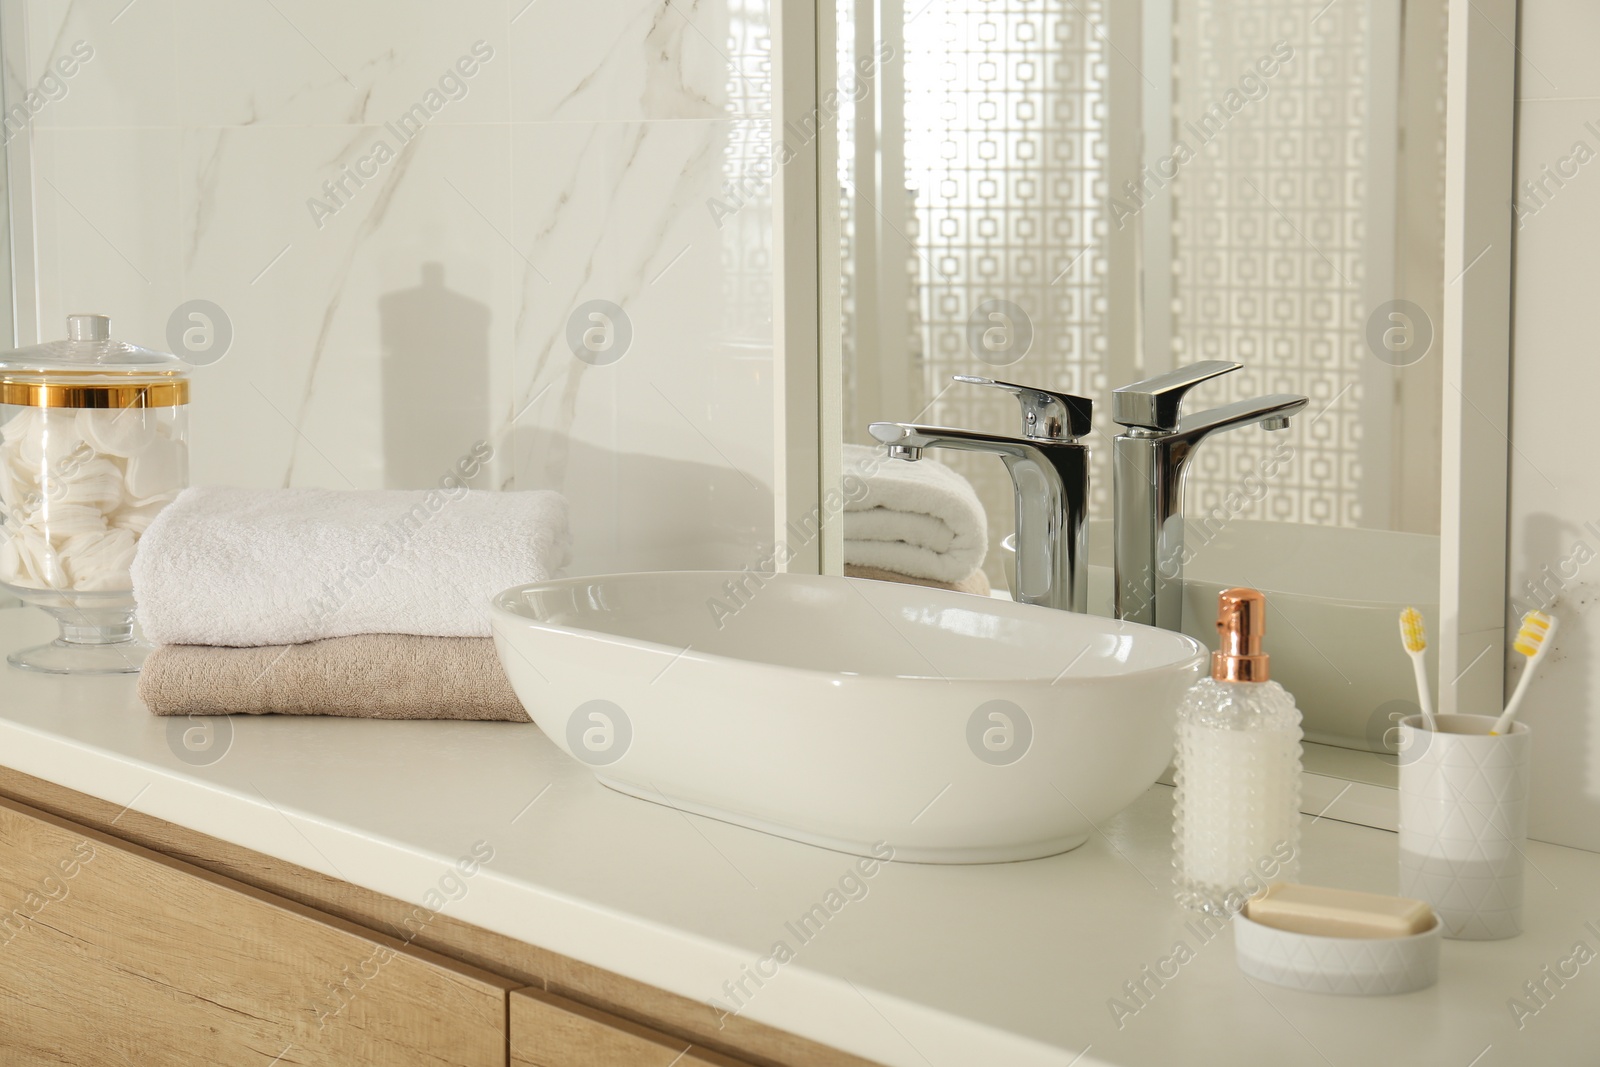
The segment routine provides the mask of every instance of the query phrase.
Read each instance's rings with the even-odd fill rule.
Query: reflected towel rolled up
[[[987,516],[970,482],[944,464],[926,457],[914,462],[886,459],[882,447],[845,445],[844,465],[847,481],[852,474],[865,482],[865,491],[846,494],[844,509],[844,562],[847,567],[856,566],[943,583],[963,583],[981,568],[987,552]]]

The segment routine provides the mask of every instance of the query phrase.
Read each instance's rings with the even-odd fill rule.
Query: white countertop
[[[1444,942],[1439,985],[1424,992],[1382,999],[1309,995],[1247,980],[1235,967],[1230,932],[1201,945],[1169,891],[1171,790],[1158,785],[1078,850],[1046,860],[979,867],[885,865],[805,944],[787,926],[825,898],[856,860],[609,792],[529,725],[235,717],[226,753],[207,766],[181,761],[167,733],[193,724],[149,716],[136,699],[133,678],[52,678],[0,667],[0,764],[420,905],[458,859],[486,841],[494,856],[443,913],[700,1001],[714,998],[783,939],[797,951],[744,1005],[749,1017],[895,1067],[1326,1064],[1485,1067],[1600,1063],[1600,960],[1583,967],[1519,1030],[1507,1002],[1583,942],[1600,954],[1600,855],[1535,842],[1528,847],[1525,934],[1509,942]],[[1395,889],[1395,835],[1326,818],[1307,822],[1302,843],[1305,881],[1392,893]],[[1119,1028],[1108,1003],[1146,966],[1170,955],[1181,938],[1196,954]],[[0,653],[48,638],[50,621],[34,610],[0,610]]]

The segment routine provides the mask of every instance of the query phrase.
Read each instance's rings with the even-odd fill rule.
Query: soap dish
[[[1436,917],[1432,928],[1410,936],[1365,938],[1319,936],[1288,931],[1250,920],[1241,910],[1233,919],[1237,963],[1245,974],[1281,986],[1311,992],[1352,995],[1390,995],[1426,989],[1437,982],[1441,926]]]

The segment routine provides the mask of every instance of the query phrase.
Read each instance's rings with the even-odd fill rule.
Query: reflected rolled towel
[[[425,637],[389,634],[367,634],[292,645],[231,648],[190,645],[160,645],[147,658],[139,679],[139,695],[153,714],[166,716],[196,714],[285,714],[404,719],[531,721],[513,692],[496,655],[492,639]]]
[[[846,493],[844,512],[844,562],[846,567],[857,566],[944,583],[962,583],[981,568],[987,552],[987,517],[969,481],[942,463],[926,457],[914,462],[886,459],[883,448],[846,444],[844,458],[846,489],[852,489],[852,475],[865,484],[865,492]]]
[[[139,542],[132,573],[138,618],[147,639],[157,644],[250,646],[285,645],[358,634],[403,634],[446,637],[490,637],[489,598],[508,587],[555,577],[566,564],[569,539],[566,500],[548,491],[493,492],[456,487],[424,491],[291,489],[187,488],[155,518]]]

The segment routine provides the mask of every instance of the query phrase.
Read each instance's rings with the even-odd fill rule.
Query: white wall
[[[576,571],[746,563],[771,535],[772,433],[770,218],[761,199],[720,225],[706,203],[769,142],[765,2],[725,0],[666,8],[655,0],[513,3],[502,0],[240,0],[223,5],[203,0],[19,0],[5,5],[6,98],[12,104],[79,40],[94,52],[11,141],[12,197],[35,221],[33,244],[18,244],[39,296],[18,323],[21,342],[62,336],[69,311],[109,312],[116,337],[166,349],[172,311],[194,297],[219,304],[235,330],[230,352],[196,372],[192,424],[195,481],[251,485],[418,486],[433,484],[481,437],[497,449],[491,484],[564,489],[575,502]],[[622,306],[632,325],[632,345],[618,363],[596,367],[574,357],[565,335],[578,305],[597,298]],[[371,155],[379,139],[398,153],[330,215],[307,205],[341,169]],[[386,126],[428,96],[465,56],[476,69],[407,144]]]
[[[1600,38],[1600,7],[1587,0],[1523,0],[1521,7],[1517,165],[1521,218],[1516,234],[1511,495],[1511,594],[1515,605],[1533,604],[1524,583],[1539,581],[1563,623],[1555,647],[1534,683],[1525,717],[1536,731],[1532,834],[1540,838],[1600,851],[1600,574],[1600,441],[1594,437],[1600,388],[1600,81],[1592,51]],[[1561,188],[1553,180],[1535,202],[1521,186],[1574,155],[1581,141],[1592,161],[1567,165]]]

